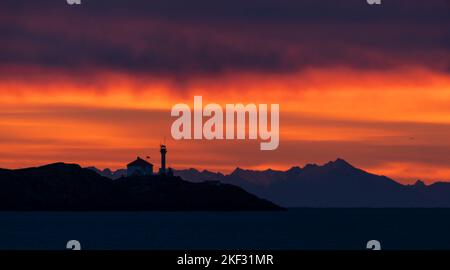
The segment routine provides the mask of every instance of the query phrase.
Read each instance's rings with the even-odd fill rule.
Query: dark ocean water
[[[450,249],[450,209],[292,209],[282,212],[0,212],[0,249],[65,249],[67,241],[73,239],[81,242],[82,249],[249,249],[365,249],[367,241],[372,239],[380,241],[383,249]]]

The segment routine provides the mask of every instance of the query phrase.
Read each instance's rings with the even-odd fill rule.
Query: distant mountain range
[[[271,202],[259,198],[234,185],[212,182],[194,183],[185,181],[176,176],[163,176],[159,175],[131,177],[121,177],[114,181],[99,174],[90,169],[84,169],[75,164],[56,163],[40,167],[14,170],[0,169],[0,211],[19,211],[23,210],[42,211],[136,211],[144,210],[165,211],[238,211],[249,210],[253,211],[274,210],[283,210]]]
[[[259,197],[264,198],[284,207],[450,207],[450,183],[444,182],[438,182],[427,186],[422,181],[418,181],[413,185],[404,185],[384,176],[375,175],[354,167],[341,158],[323,165],[309,164],[303,167],[293,167],[286,171],[269,170],[260,171],[237,168],[228,175],[205,170],[201,171],[194,169],[178,170],[174,171],[175,175],[179,176],[185,180],[192,182],[215,181],[236,185]],[[112,178],[119,172],[108,172],[105,176]]]
[[[309,164],[302,168],[294,167],[286,171],[267,170],[263,171],[245,170],[238,168],[228,175],[206,171],[200,171],[193,169],[175,171],[175,174],[189,181],[218,181],[240,186],[251,193],[285,207],[450,207],[450,183],[442,182],[426,185],[422,181],[418,181],[413,185],[403,185],[387,177],[369,173],[354,167],[341,158],[321,166],[313,164]]]
[[[118,179],[122,177],[126,177],[127,175],[127,170],[125,169],[120,169],[113,171],[112,170],[108,168],[101,170],[95,167],[86,167],[86,169],[88,169],[96,172],[96,173],[100,175],[114,180]]]

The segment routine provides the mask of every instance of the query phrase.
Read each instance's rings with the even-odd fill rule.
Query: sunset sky
[[[17,168],[40,165],[60,161],[101,168],[119,169],[138,156],[151,156],[150,161],[159,167],[158,145],[166,138],[168,149],[168,162],[171,167],[206,169],[228,173],[236,167],[251,169],[286,169],[311,163],[323,163],[340,157],[357,167],[407,183],[420,179],[430,182],[450,179],[450,2],[445,0],[385,0],[381,6],[368,6],[365,0],[334,1],[330,0],[215,0],[151,0],[82,0],[81,6],[68,6],[65,0],[39,1],[7,0],[0,3],[0,168]],[[259,141],[176,141],[171,139],[170,126],[175,119],[170,116],[170,107],[181,102],[193,106],[193,95],[203,95],[203,103],[249,103],[280,104],[280,147],[274,151],[259,151]]]

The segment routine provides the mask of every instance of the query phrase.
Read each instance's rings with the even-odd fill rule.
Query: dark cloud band
[[[450,3],[444,0],[420,1],[403,1],[399,0],[385,1],[381,7],[368,6],[363,0],[337,1],[325,0],[315,1],[261,0],[250,1],[230,0],[226,1],[182,0],[162,1],[126,0],[84,0],[81,7],[70,7],[63,1],[41,1],[7,0],[1,2],[0,37],[0,63],[3,68],[11,65],[56,68],[71,71],[104,69],[138,73],[152,73],[181,76],[187,76],[233,72],[261,72],[284,73],[311,67],[329,67],[342,66],[360,69],[384,69],[402,66],[416,66],[450,72],[450,43]]]

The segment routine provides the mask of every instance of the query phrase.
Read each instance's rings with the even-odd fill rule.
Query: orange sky
[[[161,77],[150,78],[126,73],[99,72],[85,80],[52,70],[45,70],[40,77],[29,80],[7,77],[0,79],[0,167],[13,168],[33,166],[60,161],[79,163],[83,166],[121,168],[138,155],[150,155],[153,163],[159,165],[158,145],[165,137],[169,150],[168,155],[169,165],[175,168],[191,167],[229,172],[236,167],[286,169],[292,166],[310,163],[323,163],[340,157],[363,169],[409,183],[421,178],[429,182],[436,180],[450,180],[450,79],[448,74],[421,68],[401,68],[385,71],[361,70],[337,67],[310,69],[281,75],[256,73],[224,73],[181,80]],[[228,103],[280,103],[280,146],[276,151],[261,152],[257,141],[175,141],[171,139],[170,127],[173,120],[170,116],[170,107],[181,102],[193,106],[193,95],[202,95],[204,104],[212,102],[224,105]]]

